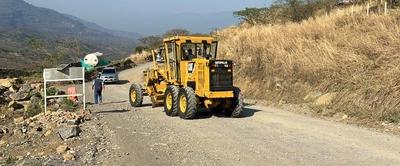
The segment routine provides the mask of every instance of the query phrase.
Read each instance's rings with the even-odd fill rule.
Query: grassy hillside
[[[26,28],[39,30],[43,31],[54,32],[63,32],[64,35],[74,35],[80,32],[86,28],[83,24],[78,21],[72,20],[64,16],[53,10],[33,6],[27,3],[22,0],[2,0],[0,3],[0,27],[11,28]]]
[[[63,63],[79,62],[79,59],[83,59],[85,55],[95,52],[103,52],[104,59],[113,60],[117,60],[125,58],[133,51],[137,44],[137,40],[125,37],[120,37],[104,32],[95,29],[91,29],[87,27],[79,21],[71,19],[53,10],[36,7],[27,3],[22,0],[2,0],[0,3],[0,68],[7,68],[29,70],[40,70],[41,67],[55,67]]]
[[[392,12],[389,16],[371,14],[367,16],[360,8],[356,8],[361,12],[340,11],[340,15],[335,12],[330,15],[304,21],[300,24],[290,23],[284,25],[268,26],[248,26],[232,27],[216,32],[216,36],[220,42],[219,55],[227,59],[233,59],[236,63],[236,71],[235,84],[243,89],[246,98],[252,98],[263,99],[276,102],[284,102],[297,104],[312,103],[321,95],[327,94],[332,98],[331,102],[321,105],[313,104],[316,114],[327,116],[334,116],[339,113],[344,113],[352,120],[362,123],[366,121],[371,125],[380,125],[381,121],[391,122],[398,125],[400,118],[400,25],[399,16]]]
[[[102,34],[90,36],[87,36],[83,38],[76,36],[63,37],[57,33],[46,32],[23,28],[15,29],[0,27],[0,68],[6,68],[30,70],[40,70],[40,67],[57,67],[59,64],[64,63],[79,62],[79,59],[83,59],[87,54],[95,52],[103,52],[104,59],[113,60],[118,60],[128,57],[134,49],[136,45],[135,41],[131,39],[122,39],[117,37],[109,36]],[[102,37],[104,39],[97,39]],[[33,44],[32,41],[36,41]]]
[[[133,39],[138,39],[146,36],[143,35],[135,32],[130,32],[119,30],[113,30],[105,28],[102,27],[94,23],[88,22],[84,20],[78,18],[74,16],[66,14],[62,14],[65,16],[71,19],[76,20],[80,22],[86,26],[88,28],[105,32],[116,36],[125,37]]]

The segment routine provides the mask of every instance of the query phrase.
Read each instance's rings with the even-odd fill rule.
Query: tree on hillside
[[[141,54],[146,48],[143,46],[138,46],[136,47],[135,48],[135,53],[137,54]]]
[[[58,42],[56,47],[55,47],[59,54],[64,57],[73,62],[79,62],[79,54],[80,56],[83,51],[80,48],[79,44],[79,40],[76,38],[70,39],[64,38]]]
[[[334,7],[338,4],[338,1],[332,0],[321,0],[321,6],[325,8],[325,12],[330,13]]]
[[[322,4],[323,0],[276,0],[269,8],[265,7],[261,8],[245,8],[245,10],[237,11],[233,12],[234,17],[238,18],[242,21],[241,24],[245,22],[251,25],[260,24],[278,24],[288,22],[300,22],[311,17],[314,17],[317,11],[326,7],[327,3],[323,3]],[[329,1],[330,0],[324,0]]]
[[[233,12],[234,17],[239,18],[241,21],[241,23],[245,23],[244,22],[248,23],[252,25],[259,24],[267,24],[271,23],[270,20],[265,19],[265,16],[269,14],[268,13],[270,9],[265,7],[266,8],[245,8],[245,10],[237,11]]]
[[[190,35],[194,36],[212,36],[210,34],[198,33],[194,33]]]
[[[49,67],[55,67],[61,64],[62,63],[67,63],[78,62],[79,58],[78,55],[82,52],[79,47],[79,41],[76,39],[73,40],[69,39],[65,39],[49,42],[44,42],[34,38],[30,38],[32,39],[26,39],[26,40],[29,44],[31,50],[36,52],[41,55],[44,56],[44,60],[41,63],[40,67],[41,69]]]
[[[389,8],[394,9],[399,6],[400,6],[400,0],[389,0],[387,1],[388,3]]]
[[[322,1],[320,0],[278,0],[274,2],[274,6],[278,7],[282,9],[282,16],[284,16],[283,20],[284,19],[294,22],[300,22],[311,17],[315,17],[316,12],[324,7]]]
[[[183,36],[190,35],[190,31],[189,31],[185,29],[173,29],[166,31],[162,36],[158,35],[154,35],[142,38],[139,39],[142,45],[137,47],[135,51],[137,52],[138,51],[140,52],[144,50],[151,50],[157,48],[162,45],[162,39],[174,36]]]
[[[172,29],[167,31],[161,36],[164,38],[166,38],[176,36],[186,36],[191,34],[190,31],[189,31],[185,29]]]
[[[142,38],[139,39],[139,41],[143,44],[142,46],[146,49],[150,50],[156,48],[157,48],[162,44],[162,40],[161,36],[157,35],[153,35],[155,36],[150,36]]]

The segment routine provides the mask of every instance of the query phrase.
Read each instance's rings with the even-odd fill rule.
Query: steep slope
[[[79,21],[71,19],[53,10],[36,7],[27,3],[22,0],[1,0],[0,6],[0,68],[17,68],[34,69],[40,66],[45,67],[56,66],[63,62],[75,62],[79,59],[82,59],[86,54],[99,51],[103,53],[105,59],[114,60],[122,59],[130,55],[136,45],[137,40],[125,37],[119,37],[99,30],[91,29],[87,27]],[[29,62],[27,65],[22,62]]]
[[[78,21],[73,20],[66,17],[53,10],[49,9],[41,8],[30,5],[22,0],[2,0],[0,3],[0,27],[11,28],[26,28],[44,31],[55,32],[62,32],[66,35],[71,34],[76,34],[80,32],[85,31],[86,27]]]
[[[70,15],[66,14],[64,14],[65,16],[69,18],[80,22],[86,26],[87,27],[91,29],[93,29],[105,32],[116,36],[132,38],[133,39],[138,39],[143,37],[145,36],[141,34],[136,32],[131,32],[120,30],[113,30],[105,28],[97,24],[93,23],[80,19],[75,16]]]
[[[242,90],[246,98],[266,99],[270,103],[284,103],[299,104],[303,106],[308,104],[315,109],[310,113],[323,117],[342,117],[347,122],[371,126],[394,125],[399,132],[400,120],[400,70],[399,66],[400,60],[399,48],[400,42],[400,23],[397,9],[388,11],[388,16],[378,12],[367,15],[363,6],[356,6],[345,10],[338,11],[298,23],[287,23],[283,25],[277,25],[267,26],[263,25],[249,26],[245,24],[239,27],[233,27],[219,31],[215,33],[220,42],[218,49],[220,56],[227,59],[232,59],[236,64],[235,70],[236,76],[235,84]]]

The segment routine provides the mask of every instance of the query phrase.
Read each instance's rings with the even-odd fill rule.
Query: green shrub
[[[400,111],[398,110],[392,109],[388,109],[388,110],[383,112],[380,118],[380,119],[384,121],[388,121],[394,123],[399,123],[400,121]]]
[[[35,90],[32,90],[30,91],[28,97],[29,95],[29,98],[33,96],[35,96],[39,98],[42,98],[41,94],[39,94],[41,93]]]
[[[26,112],[25,113],[25,117],[27,118],[32,117],[36,115],[37,115],[42,112],[42,108],[41,110],[40,106],[35,105],[31,104],[31,106],[30,104]]]
[[[48,96],[52,96],[56,94],[57,90],[55,87],[49,87],[48,89],[47,87],[46,94]]]
[[[73,101],[67,98],[64,98],[62,103],[60,104],[60,108],[64,110],[65,111],[74,111],[76,107],[77,106],[75,106]]]
[[[0,164],[6,164],[4,165],[14,164],[18,159],[16,157],[10,156],[8,157],[3,161],[0,162]]]

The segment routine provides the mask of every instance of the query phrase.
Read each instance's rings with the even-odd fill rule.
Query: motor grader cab
[[[165,58],[164,59],[165,55],[165,49],[162,45],[161,47],[159,47],[158,51],[156,53],[156,62],[159,63],[163,63]]]
[[[179,116],[184,119],[190,119],[195,118],[196,113],[199,108],[208,108],[214,113],[224,112],[228,117],[240,117],[243,109],[243,97],[239,88],[233,86],[233,62],[230,60],[218,60],[217,55],[218,42],[211,37],[179,36],[163,39],[163,48],[165,59],[163,64],[158,64],[154,61],[154,68],[144,72],[146,79],[144,84],[135,83],[131,85],[129,93],[130,104],[134,107],[141,107],[143,100],[143,96],[149,96],[152,102],[153,107],[163,105],[165,112],[168,116]],[[196,58],[188,59],[188,52],[190,48]],[[153,59],[155,59],[154,51],[153,53]]]

